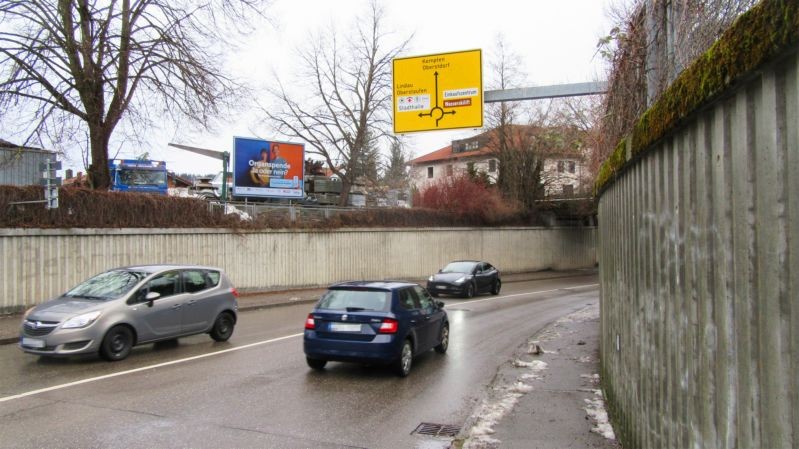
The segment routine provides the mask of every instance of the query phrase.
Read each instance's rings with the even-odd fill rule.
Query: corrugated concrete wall
[[[787,59],[762,70],[755,78],[691,119],[619,177],[602,195],[599,208],[602,348],[603,382],[619,420],[617,428],[634,448],[799,448],[799,63],[795,52]]]
[[[0,311],[19,310],[63,292],[89,276],[117,266],[153,263],[185,263],[218,266],[226,269],[237,288],[244,291],[324,285],[345,280],[398,278],[403,279],[423,279],[448,262],[457,259],[480,259],[489,261],[505,272],[593,267],[596,263],[596,228],[457,228],[427,229],[353,229],[329,231],[285,231],[232,233],[228,231],[196,229],[188,230],[137,229],[107,230],[0,230]]]

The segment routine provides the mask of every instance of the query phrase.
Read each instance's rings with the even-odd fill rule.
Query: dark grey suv
[[[146,265],[117,268],[92,277],[60,296],[28,310],[23,320],[19,345],[24,352],[45,356],[63,356],[98,352],[105,359],[113,361],[125,359],[135,345],[207,332],[215,341],[227,341],[232,334],[237,318],[237,292],[223,271],[212,267],[168,265]]]

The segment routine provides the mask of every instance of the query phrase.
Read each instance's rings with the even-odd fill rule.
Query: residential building
[[[562,145],[564,139],[552,137],[568,134],[574,136],[574,130],[566,130],[558,128],[545,128],[534,126],[513,125],[510,129],[512,142],[532,148],[534,139],[538,139],[538,156],[543,159],[541,180],[545,197],[554,198],[570,198],[590,195],[593,183],[593,178],[588,164],[592,150],[577,143]],[[421,156],[409,161],[411,185],[420,192],[429,186],[449,177],[468,173],[470,169],[476,172],[484,172],[494,183],[498,179],[500,167],[496,130],[490,130],[469,138],[452,141],[451,145]],[[540,142],[556,142],[560,145],[553,144],[542,149]]]
[[[496,183],[498,172],[498,160],[496,156],[496,152],[491,149],[489,143],[488,133],[483,133],[470,138],[452,141],[452,144],[409,161],[410,171],[409,175],[411,184],[417,190],[423,190],[428,186],[451,176],[467,174],[471,168],[475,172],[485,172],[492,181]]]
[[[588,197],[592,195],[594,177],[589,168],[589,163],[592,150],[589,148],[585,148],[580,151],[553,151],[545,156],[542,170],[544,181],[544,195],[548,198],[561,198]]]

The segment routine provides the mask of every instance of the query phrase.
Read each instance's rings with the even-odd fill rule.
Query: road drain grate
[[[412,433],[431,436],[442,437],[454,437],[458,434],[460,430],[459,426],[430,423],[421,423]]]

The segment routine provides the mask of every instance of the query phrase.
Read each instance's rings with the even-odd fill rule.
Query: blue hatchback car
[[[442,302],[436,302],[424,288],[414,283],[391,281],[361,281],[341,283],[331,286],[306,319],[304,335],[304,350],[308,365],[315,370],[322,370],[328,361],[389,364],[399,376],[406,377],[411,369],[413,356],[432,349],[441,354],[446,353],[449,342],[449,321]]]

